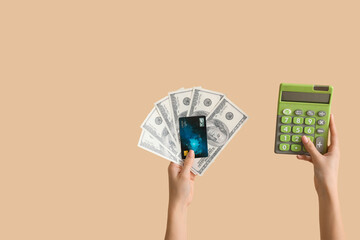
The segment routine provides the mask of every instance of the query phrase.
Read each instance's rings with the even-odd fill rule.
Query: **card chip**
[[[188,150],[184,150],[184,156],[187,156],[188,152]]]

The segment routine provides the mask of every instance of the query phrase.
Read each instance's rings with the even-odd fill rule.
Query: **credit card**
[[[193,117],[183,117],[179,118],[180,139],[181,145],[181,151],[182,159],[185,159],[189,151],[193,150],[195,154],[195,158],[206,157],[208,156],[207,134],[206,127],[206,116],[195,116]]]

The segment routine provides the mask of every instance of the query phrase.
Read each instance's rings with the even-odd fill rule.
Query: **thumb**
[[[193,164],[195,155],[193,150],[190,150],[186,157],[185,161],[184,162],[183,171],[181,172],[186,173],[190,173],[190,170]]]
[[[316,148],[313,143],[308,137],[304,136],[302,136],[302,141],[306,150],[307,150],[313,159],[320,156],[321,155],[319,151]]]

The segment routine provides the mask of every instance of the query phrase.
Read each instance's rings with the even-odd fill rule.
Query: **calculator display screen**
[[[297,102],[303,102],[316,103],[320,103],[329,104],[330,98],[330,94],[311,93],[303,92],[294,92],[284,91],[283,90],[281,99],[282,101]]]

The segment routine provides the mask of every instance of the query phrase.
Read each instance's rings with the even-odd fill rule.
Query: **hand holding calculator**
[[[304,85],[296,84],[281,84],[280,86],[278,104],[275,145],[275,153],[284,154],[308,154],[301,141],[302,134],[306,136],[312,141],[319,152],[323,154],[327,152],[328,132],[329,128],[330,106],[332,97],[333,87],[329,86]]]

